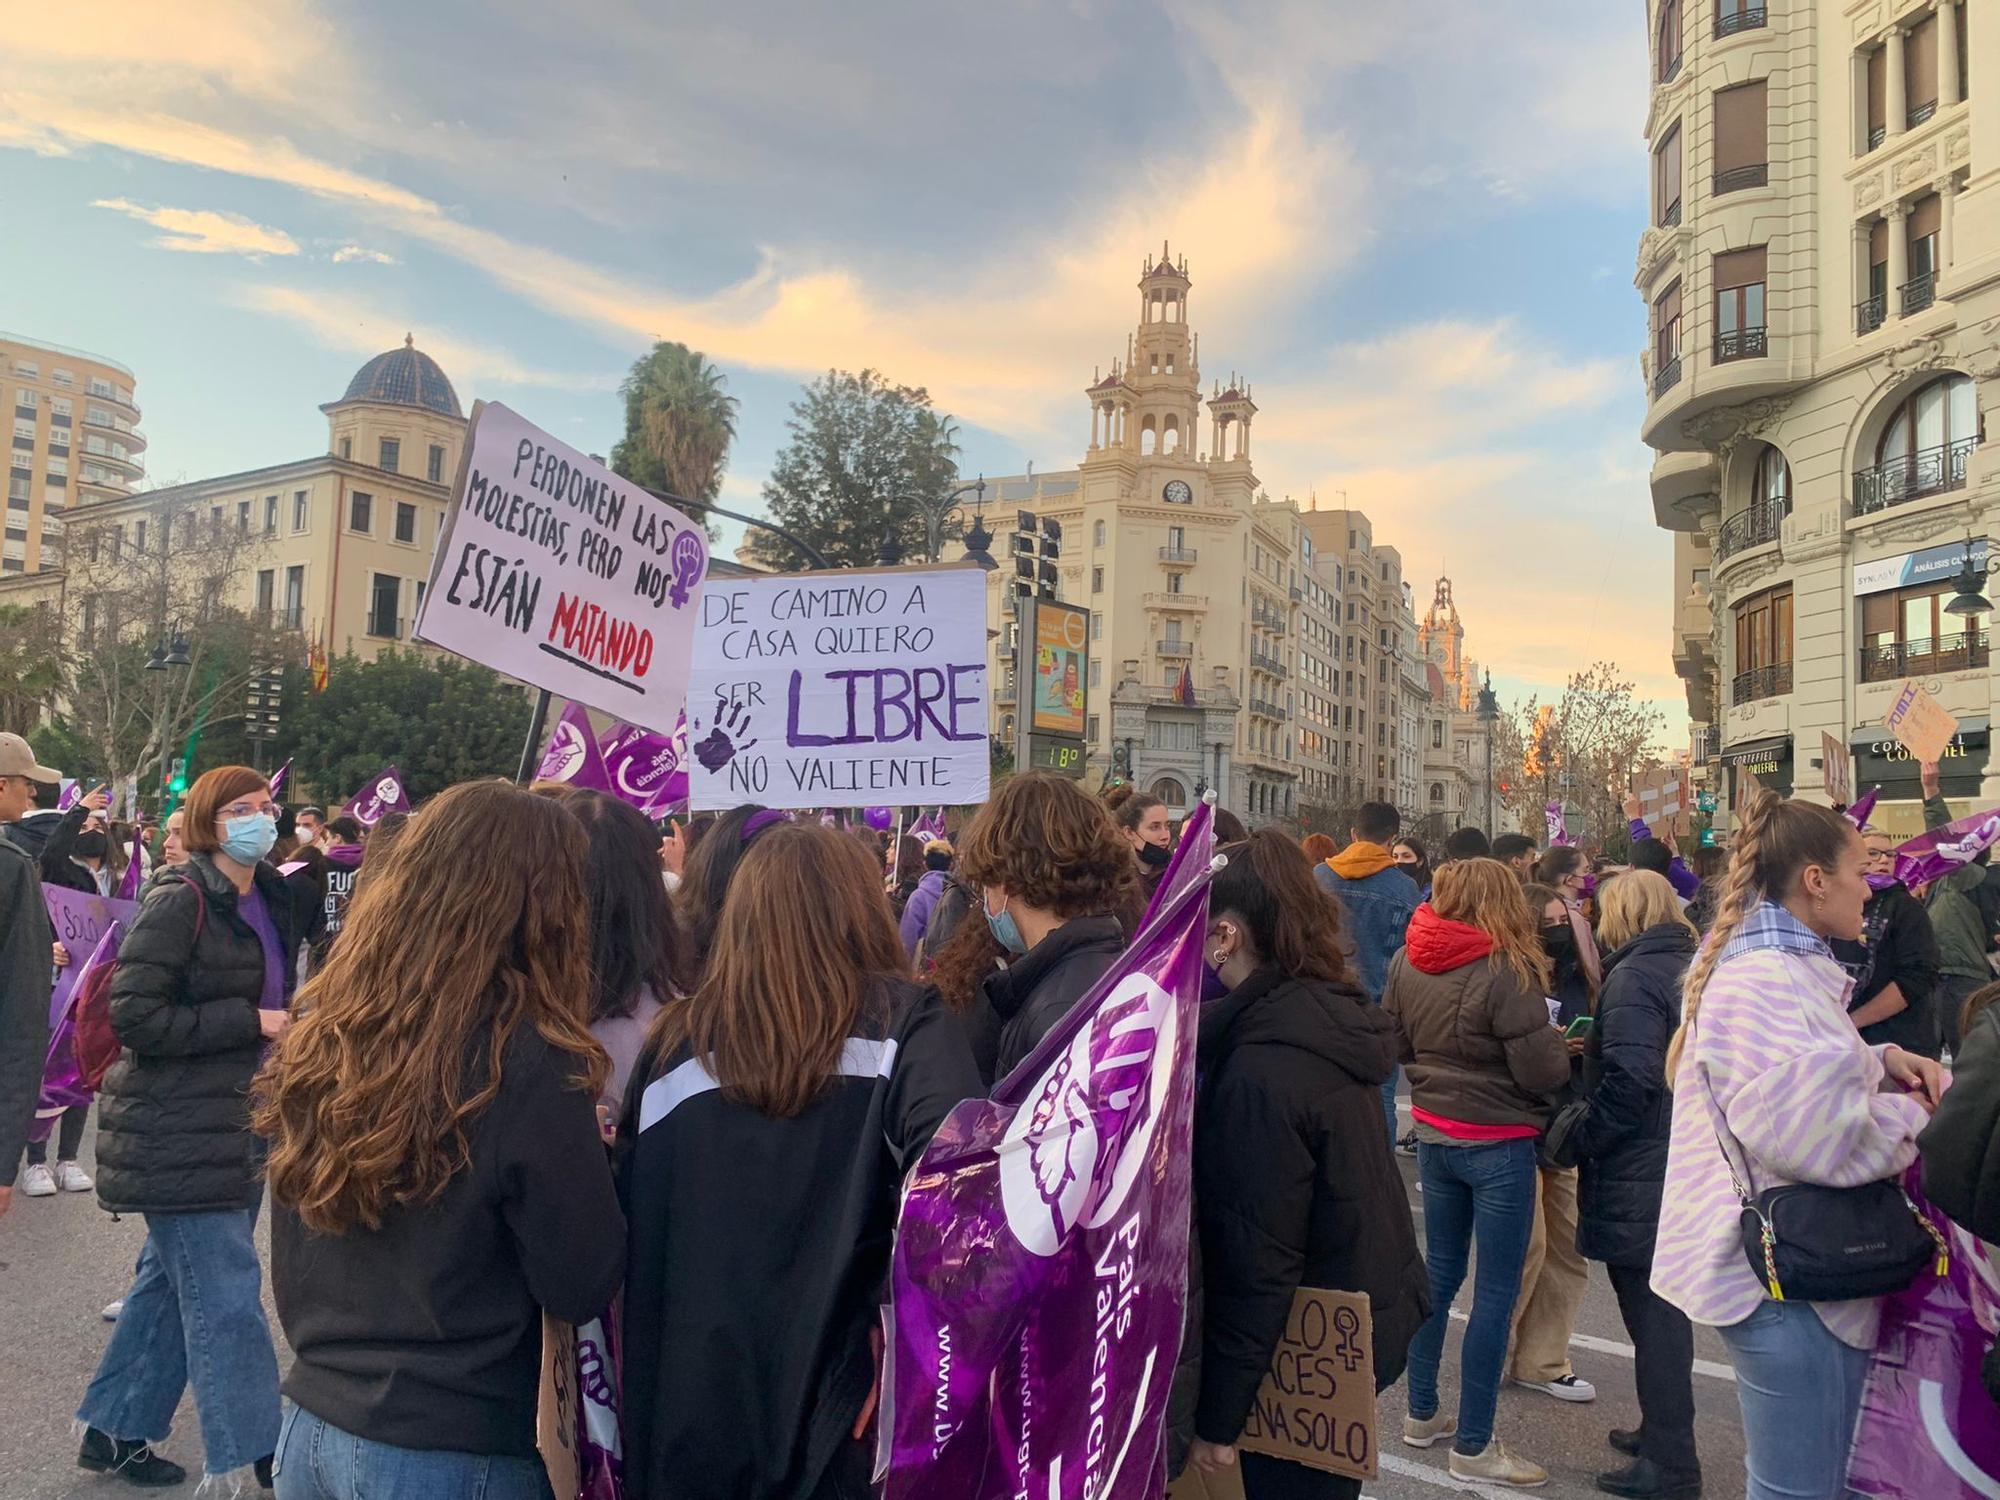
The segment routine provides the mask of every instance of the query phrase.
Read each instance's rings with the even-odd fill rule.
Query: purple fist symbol
[[[674,574],[674,582],[669,592],[669,601],[675,609],[684,608],[689,598],[689,589],[701,579],[705,565],[705,548],[693,531],[682,531],[676,535],[670,551],[670,565]]]
[[[707,736],[694,746],[695,757],[709,773],[717,773],[738,754],[757,743],[755,738],[745,738],[751,727],[747,710],[743,705],[718,697],[713,724]]]

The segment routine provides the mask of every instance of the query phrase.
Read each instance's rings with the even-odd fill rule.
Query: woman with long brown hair
[[[1008,1074],[1117,959],[1126,946],[1126,922],[1135,921],[1145,905],[1131,847],[1102,805],[1064,776],[1039,771],[1010,778],[975,816],[958,846],[958,876],[980,894],[985,922],[965,922],[938,955],[934,979],[948,1001],[969,1013],[975,1055],[989,1084]]]
[[[494,780],[459,784],[425,805],[353,896],[339,943],[299,996],[299,1018],[258,1079],[257,1128],[270,1140],[273,1292],[296,1361],[283,1387],[291,1402],[276,1458],[278,1494],[295,1500],[481,1492],[498,1500],[548,1495],[535,1441],[542,1313],[576,1323],[603,1314],[619,1284],[624,1230],[594,1111],[607,1062],[588,1029],[590,921],[584,886],[587,840],[575,817],[557,803]]]
[[[731,882],[701,984],[663,1010],[635,1075],[620,1133],[620,1185],[630,1225],[622,1345],[625,1478],[633,1494],[740,1500],[868,1495],[871,1464],[862,1440],[877,1372],[870,1339],[894,1226],[897,1183],[952,1106],[981,1090],[961,1025],[930,992],[907,981],[907,960],[869,856],[852,834],[788,820],[758,834]]]
[[[1551,967],[1517,874],[1498,860],[1475,857],[1439,867],[1431,900],[1418,907],[1389,972],[1382,1003],[1395,1026],[1410,1083],[1424,1205],[1431,1314],[1410,1345],[1404,1443],[1423,1449],[1453,1438],[1449,1469],[1455,1477],[1518,1486],[1545,1484],[1545,1470],[1512,1454],[1492,1431],[1502,1368],[1538,1199],[1536,1142],[1553,1096],[1570,1080],[1569,1054],[1545,1000]],[[1474,1234],[1480,1243],[1473,1304],[1462,1351],[1460,1405],[1456,1421],[1439,1410],[1438,1373],[1451,1304],[1463,1283]]]

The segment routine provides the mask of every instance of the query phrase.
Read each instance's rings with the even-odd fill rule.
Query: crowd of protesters
[[[0,1150],[24,1197],[94,1189],[105,1209],[143,1218],[147,1236],[98,1370],[76,1409],[82,1467],[152,1488],[187,1478],[159,1448],[191,1387],[208,1477],[297,1499],[550,1494],[535,1431],[543,1318],[610,1324],[620,1359],[626,1494],[842,1500],[871,1494],[882,1353],[876,1319],[902,1180],[954,1104],[986,1094],[1120,961],[1172,856],[1171,810],[1130,786],[1101,798],[1054,774],[1012,776],[952,831],[898,838],[749,806],[661,829],[620,800],[571,788],[467,782],[374,826],[279,803],[263,773],[235,765],[204,773],[153,840],[106,821],[101,792],[42,814],[56,778],[17,735],[0,739]],[[1776,1297],[1743,1253],[1741,1200],[1793,1185],[1859,1190],[1923,1161],[1930,1198],[1977,1236],[2000,1238],[2000,1015],[1982,863],[1913,892],[1894,881],[1884,840],[1827,809],[1762,792],[1740,814],[1730,848],[1683,861],[1639,823],[1620,862],[1466,827],[1427,850],[1383,803],[1361,806],[1345,839],[1246,830],[1221,811],[1203,947],[1188,1334],[1167,1415],[1171,1467],[1238,1471],[1248,1496],[1358,1496],[1361,1482],[1237,1449],[1297,1288],[1347,1288],[1371,1299],[1377,1387],[1407,1379],[1406,1445],[1449,1445],[1449,1474],[1465,1483],[1534,1488],[1549,1474],[1495,1430],[1503,1382],[1580,1404],[1597,1396],[1567,1355],[1592,1261],[1603,1265],[1633,1345],[1640,1426],[1609,1433],[1605,1493],[1684,1500],[1702,1492],[1691,1383],[1694,1326],[1718,1328],[1738,1373],[1750,1496],[1841,1496],[1880,1299]],[[26,1141],[44,1060],[51,965],[72,964],[43,917],[43,882],[108,894],[135,857],[141,903],[110,972],[107,1013],[121,1051],[99,1090],[95,1182],[78,1163],[87,1105],[55,1122],[55,1165]],[[1439,1390],[1452,1305],[1473,1276],[1453,1410]],[[268,1194],[273,1297],[291,1364],[281,1377],[254,1233]],[[1426,1212],[1417,1230],[1395,1150],[1412,1154]],[[1927,817],[1950,820],[1926,765]]]

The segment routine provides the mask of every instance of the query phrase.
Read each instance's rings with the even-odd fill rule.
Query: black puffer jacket
[[[1429,1314],[1428,1277],[1417,1247],[1410,1207],[1384,1131],[1380,1089],[1397,1062],[1392,1023],[1360,991],[1264,969],[1202,1013],[1199,1047],[1202,1081],[1195,1122],[1195,1173],[1205,1306],[1197,1436],[1222,1445],[1236,1441],[1279,1340],[1299,1286],[1366,1292],[1372,1302],[1376,1382],[1379,1390],[1401,1376],[1410,1340]]]
[[[1663,923],[1641,933],[1607,957],[1596,1022],[1586,1053],[1584,1075],[1592,1104],[1581,1138],[1577,1250],[1587,1258],[1614,1265],[1645,1269],[1651,1264],[1661,1209],[1671,1123],[1671,1096],[1665,1081],[1665,1053],[1681,1016],[1681,982],[1697,948],[1693,935],[1680,923]]]
[[[1988,1006],[1974,1022],[1953,1057],[1953,1082],[1919,1139],[1925,1192],[1934,1204],[1970,1232],[1989,1242],[2000,1243],[2000,1006]]]
[[[1074,918],[1047,934],[1033,949],[982,981],[981,1002],[969,1020],[976,1060],[989,1085],[1005,1078],[1117,960],[1126,946],[1124,931],[1116,916],[1100,915]]]
[[[248,1089],[264,1053],[258,1009],[266,964],[260,939],[239,914],[236,889],[205,854],[192,854],[186,864],[158,872],[146,887],[140,912],[122,942],[111,984],[110,1016],[125,1053],[105,1076],[99,1112],[97,1192],[102,1206],[113,1212],[200,1212],[250,1208],[259,1196],[263,1153],[248,1125]],[[278,935],[280,952],[293,952],[291,905],[282,877],[260,864],[254,880]]]

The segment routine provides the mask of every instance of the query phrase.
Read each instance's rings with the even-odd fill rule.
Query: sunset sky
[[[1366,508],[1426,600],[1431,577],[1450,572],[1473,651],[1506,697],[1554,690],[1568,671],[1609,655],[1684,725],[1669,643],[1671,544],[1651,523],[1638,358],[1645,325],[1631,270],[1644,215],[1644,30],[1637,7],[1580,0],[1530,6],[1442,0],[1421,8],[1337,0],[1000,0],[848,4],[312,4],[302,0],[113,5],[74,0],[10,15],[0,94],[0,328],[109,355],[135,369],[152,481],[165,483],[303,457],[326,443],[321,413],[362,360],[413,335],[471,399],[501,399],[577,446],[603,453],[619,434],[618,379],[653,338],[681,339],[712,357],[743,404],[724,502],[754,509],[800,382],[834,365],[925,387],[962,424],[966,474],[1073,467],[1090,435],[1083,386],[1126,346],[1142,259],[1167,240],[1188,259],[1205,376],[1243,372],[1257,387],[1256,468],[1269,492]]]

